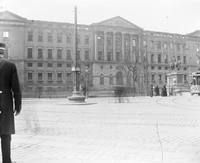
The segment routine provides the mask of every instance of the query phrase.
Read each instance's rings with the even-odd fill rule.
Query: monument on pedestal
[[[184,76],[182,72],[180,71],[181,67],[181,63],[180,61],[176,61],[175,57],[173,57],[170,64],[170,71],[168,75],[167,76],[167,90],[168,96],[172,95],[176,95],[178,94],[182,95],[182,92],[185,92],[189,91],[187,86],[185,85],[184,80]]]

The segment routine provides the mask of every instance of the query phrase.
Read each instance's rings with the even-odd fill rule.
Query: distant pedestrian
[[[152,84],[150,87],[150,97],[153,97],[154,92],[154,88]]]
[[[122,86],[115,86],[114,89],[114,93],[116,102],[123,103],[124,101],[123,97],[124,93],[124,87]]]
[[[172,85],[171,88],[169,90],[169,95],[172,96],[173,96],[174,92],[173,91],[174,89]]]
[[[0,94],[0,131],[1,141],[2,159],[2,163],[12,163],[11,158],[11,134],[15,134],[14,114],[15,112],[15,116],[19,115],[21,110],[21,93],[20,86],[18,78],[17,70],[15,65],[13,62],[9,61],[3,57],[5,53],[6,44],[0,43]],[[14,108],[13,105],[13,97],[14,99]]]
[[[165,84],[162,89],[161,95],[163,96],[167,96],[167,90]]]
[[[82,89],[84,97],[85,95],[86,97],[86,86],[84,85]]]
[[[154,90],[155,92],[155,96],[159,96],[160,95],[159,91],[159,87],[157,85]]]

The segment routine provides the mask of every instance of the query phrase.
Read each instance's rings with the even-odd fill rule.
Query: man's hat
[[[0,43],[0,50],[5,50],[6,44],[2,43]]]

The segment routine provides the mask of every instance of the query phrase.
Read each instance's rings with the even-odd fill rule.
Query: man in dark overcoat
[[[165,84],[162,89],[162,96],[167,96],[167,90]]]
[[[150,87],[150,97],[153,97],[154,92],[154,88],[152,84]]]
[[[5,49],[6,45],[2,43],[0,43],[0,133],[1,139],[2,159],[2,163],[12,163],[11,158],[11,134],[15,134],[14,114],[17,115],[20,113],[21,109],[21,93],[20,86],[18,78],[17,70],[15,65],[13,62],[9,61],[3,57],[5,53]],[[14,108],[13,105],[13,97],[14,99]]]

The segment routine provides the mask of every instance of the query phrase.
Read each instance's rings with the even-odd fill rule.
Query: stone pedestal
[[[176,71],[172,72],[167,75],[167,92],[168,96],[173,95],[182,94],[180,93],[185,92],[189,91],[188,88],[187,84],[184,83],[184,77],[183,73]]]
[[[72,71],[74,75],[74,90],[72,96],[68,97],[68,99],[70,102],[77,103],[84,103],[86,98],[82,93],[83,92],[79,91],[79,85],[80,87],[79,80],[80,68],[76,66],[74,66],[73,68],[72,66]]]
[[[70,102],[79,103],[84,103],[86,98],[85,95],[84,97],[80,91],[74,91],[72,96],[68,97],[68,99]]]

